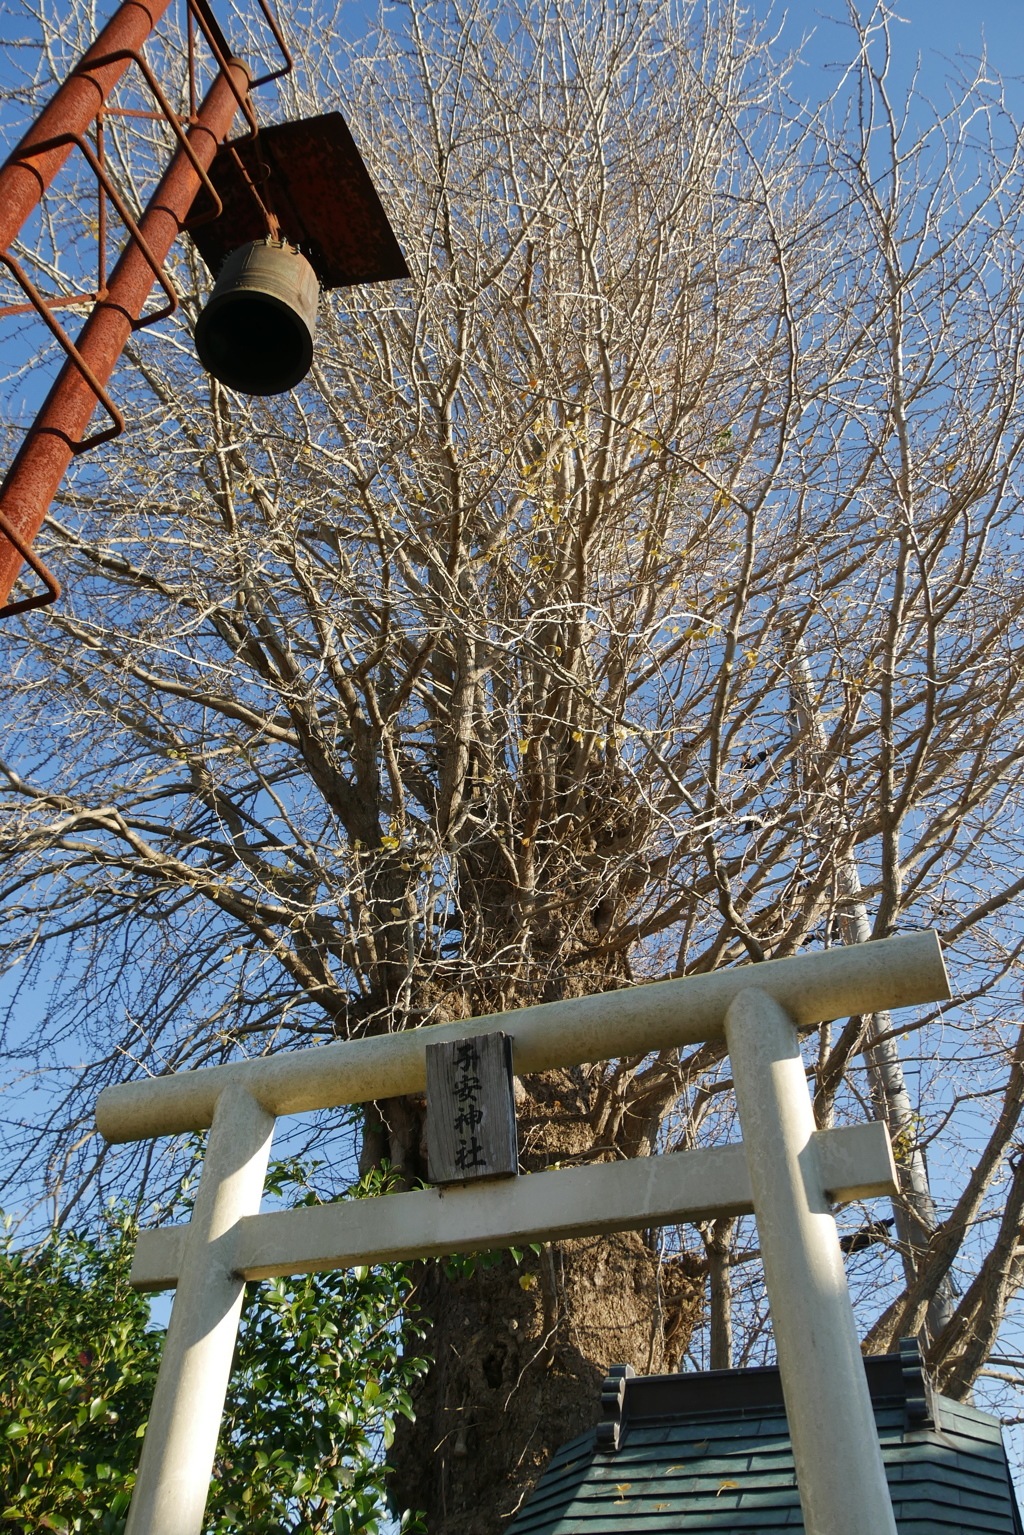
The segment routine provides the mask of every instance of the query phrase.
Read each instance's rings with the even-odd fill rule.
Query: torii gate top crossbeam
[[[691,1044],[723,1036],[728,1008],[740,993],[753,986],[776,1001],[801,1029],[837,1017],[948,999],[951,994],[936,933],[926,931],[893,938],[655,983],[471,1019],[475,1035],[504,1029],[514,1037],[516,1070],[523,1074]],[[465,1036],[468,1020],[295,1051],[106,1088],[97,1099],[97,1128],[112,1143],[194,1131],[211,1126],[219,1094],[231,1083],[245,1088],[265,1110],[276,1116],[425,1091],[425,1046]]]

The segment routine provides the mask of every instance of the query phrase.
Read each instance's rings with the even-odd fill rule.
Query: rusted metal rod
[[[104,385],[111,375],[154,283],[153,261],[162,264],[180,230],[201,182],[198,167],[205,171],[231,127],[240,96],[244,98],[251,77],[245,64],[231,59],[227,75],[221,72],[210,90],[188,135],[189,154],[180,145],[138,224],[146,250],[133,238],[125,247],[113,271],[106,296],[95,308],[77,340],[76,350],[91,377],[91,383],[73,357],[66,362],[0,488],[0,513],[14,528],[24,544],[31,544],[98,402],[95,384]],[[22,555],[8,543],[0,543],[0,604],[7,598],[22,565]],[[127,4],[122,11],[143,8]],[[159,13],[154,6],[146,15]]]
[[[74,140],[63,136],[84,134],[131,62],[131,55],[139,50],[169,6],[171,0],[125,0],[0,170],[0,250],[6,250],[74,148]],[[33,147],[56,139],[62,142],[25,160],[19,158]],[[93,67],[92,60],[104,61]]]

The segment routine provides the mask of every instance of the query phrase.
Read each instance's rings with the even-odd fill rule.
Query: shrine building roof
[[[558,1450],[527,1503],[506,1529],[506,1535],[666,1535],[674,1531],[727,1535],[782,1531],[797,1535],[803,1526],[778,1369],[774,1367],[646,1377],[627,1375],[627,1367],[613,1367],[602,1392],[603,1422]],[[997,1418],[934,1392],[923,1374],[916,1343],[904,1340],[900,1353],[866,1358],[865,1364],[899,1535],[1024,1535]]]

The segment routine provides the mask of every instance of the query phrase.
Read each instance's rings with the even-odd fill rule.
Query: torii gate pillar
[[[211,1126],[182,1269],[179,1275],[125,1535],[180,1535],[201,1531],[246,1282],[234,1272],[234,1229],[239,1219],[259,1211],[275,1121],[244,1088],[232,1084],[221,1093]]]
[[[796,1028],[779,1004],[758,989],[743,992],[729,1007],[725,1028],[750,1179],[777,1354],[805,1526],[808,1535],[898,1535],[834,1219],[816,1166],[815,1124]]]

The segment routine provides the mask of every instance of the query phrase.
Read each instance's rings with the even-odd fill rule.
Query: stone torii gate
[[[176,1290],[126,1535],[200,1535],[246,1280],[603,1233],[754,1212],[807,1535],[897,1535],[831,1206],[832,1202],[896,1193],[895,1169],[886,1129],[880,1122],[816,1131],[797,1031],[829,1019],[942,1000],[950,996],[937,936],[925,932],[443,1025],[297,1051],[107,1088],[97,1102],[97,1126],[110,1143],[211,1129],[191,1222],[140,1232],[131,1276],[135,1288]],[[427,1044],[455,1042],[471,1033],[511,1035],[515,1070],[523,1074],[724,1038],[731,1061],[743,1142],[722,1147],[546,1172],[477,1186],[467,1185],[258,1214],[276,1116],[425,1091]]]

